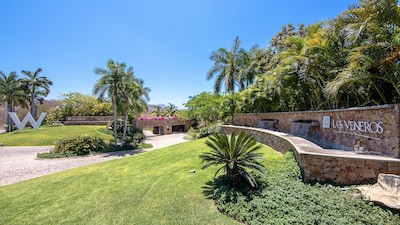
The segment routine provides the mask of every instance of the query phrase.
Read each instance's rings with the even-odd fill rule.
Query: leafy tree
[[[22,73],[26,75],[28,77],[21,80],[23,84],[23,88],[27,93],[29,95],[30,101],[30,112],[33,117],[36,118],[36,108],[35,101],[38,100],[42,105],[45,97],[50,93],[50,86],[54,83],[46,77],[44,76],[40,76],[40,72],[42,72],[42,68],[38,68],[37,70],[33,72],[24,70],[22,70]]]
[[[205,152],[199,156],[204,164],[202,170],[212,165],[218,166],[219,165],[223,165],[216,170],[215,177],[222,169],[234,186],[238,185],[243,179],[246,181],[253,187],[257,186],[257,183],[255,179],[248,171],[254,171],[262,175],[265,175],[264,167],[259,160],[263,160],[262,153],[256,152],[262,147],[255,140],[255,138],[251,135],[247,135],[243,132],[236,136],[235,133],[229,135],[221,134],[216,134],[209,137],[205,143],[212,149],[208,152]]]
[[[207,123],[212,123],[218,121],[220,112],[220,108],[222,100],[222,99],[219,95],[206,92],[203,92],[199,94],[194,96],[189,97],[190,99],[185,105],[188,109],[188,115],[192,120],[199,121],[203,121]]]
[[[25,107],[27,106],[26,101],[27,103],[27,98],[26,94],[23,90],[22,87],[22,83],[21,79],[18,79],[17,73],[13,72],[12,72],[7,76],[4,72],[0,71],[0,104],[4,103],[4,101],[7,105],[7,127],[6,131],[8,132],[12,131],[12,127],[13,123],[8,113],[14,111],[14,107],[18,105],[21,105]]]
[[[127,73],[125,71],[126,67],[126,63],[121,63],[115,62],[110,58],[107,63],[107,69],[99,68],[95,68],[94,72],[98,75],[101,75],[101,77],[96,83],[93,90],[94,94],[99,96],[102,100],[106,96],[112,99],[114,115],[113,121],[114,127],[113,125],[114,134],[115,146],[117,146],[117,132],[116,127],[118,111],[118,102],[120,98],[120,93],[126,88],[125,77]]]
[[[400,60],[400,34],[400,8],[396,0],[361,0],[360,4],[346,11],[338,17],[337,28],[351,50],[346,58],[348,62],[333,81],[328,84],[325,91],[331,98],[336,100],[340,98],[343,93],[347,93],[347,98],[349,97],[349,93],[356,97],[358,105],[395,103],[400,101],[399,74],[400,68],[399,64]]]

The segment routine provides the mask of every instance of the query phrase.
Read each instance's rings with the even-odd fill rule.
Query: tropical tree
[[[128,124],[129,112],[132,110],[134,110],[136,114],[136,120],[140,113],[147,110],[147,104],[146,100],[149,100],[148,92],[151,90],[147,87],[143,87],[143,80],[135,77],[133,71],[133,67],[129,67],[124,78],[126,80],[124,81],[126,88],[120,92],[120,102],[119,107],[123,110],[125,115],[123,133],[121,143],[122,146],[125,142]]]
[[[27,98],[26,94],[22,88],[22,83],[21,79],[18,79],[17,73],[13,72],[12,72],[7,76],[4,72],[0,71],[0,104],[6,103],[7,107],[7,127],[6,131],[8,132],[12,131],[12,124],[13,124],[12,120],[9,115],[9,112],[13,112],[15,106],[20,105],[26,107]]]
[[[328,84],[325,91],[332,99],[339,99],[343,93],[351,94],[356,97],[358,105],[363,104],[383,104],[400,102],[400,89],[399,85],[400,79],[400,27],[400,8],[396,0],[361,0],[360,4],[344,12],[337,20],[338,27],[340,34],[344,39],[350,48],[347,58],[348,62],[333,81]]]
[[[144,81],[141,79],[136,79],[136,83],[135,87],[134,96],[136,96],[136,100],[134,106],[133,104],[133,108],[135,111],[136,115],[135,120],[136,118],[136,127],[138,127],[138,121],[139,115],[145,112],[147,112],[148,108],[147,103],[150,99],[149,97],[149,93],[151,90],[150,88],[142,86],[144,85]]]
[[[213,52],[210,58],[214,63],[214,64],[207,74],[207,78],[208,80],[212,79],[216,77],[214,88],[214,93],[220,93],[221,89],[221,84],[224,84],[226,93],[230,93],[235,91],[235,85],[237,85],[240,79],[238,76],[240,63],[240,41],[239,37],[236,37],[233,45],[230,51],[224,48],[220,48],[216,51]]]
[[[188,108],[188,115],[192,120],[197,121],[203,121],[207,124],[208,123],[213,123],[219,120],[220,109],[222,97],[216,94],[207,92],[203,92],[197,95],[188,97],[191,99],[184,105]]]
[[[234,186],[240,184],[243,179],[246,181],[253,187],[257,186],[257,183],[255,179],[248,171],[254,171],[262,175],[265,175],[264,167],[261,163],[261,160],[263,160],[262,153],[256,152],[262,148],[262,146],[258,144],[252,135],[247,135],[242,131],[237,137],[234,132],[230,135],[220,134],[216,134],[208,138],[205,143],[210,148],[210,152],[204,152],[199,156],[203,163],[206,163],[201,167],[204,169],[212,165],[218,166],[222,165],[215,173],[214,178],[220,171],[224,171],[227,176]]]
[[[94,72],[98,75],[101,75],[101,77],[95,84],[93,91],[94,94],[99,96],[102,100],[106,96],[112,99],[114,115],[113,121],[114,143],[117,147],[117,124],[118,106],[118,102],[120,97],[120,93],[126,88],[127,84],[124,82],[127,72],[125,72],[126,67],[126,63],[121,63],[115,62],[110,58],[107,63],[107,69],[99,68],[95,68]]]
[[[28,77],[21,80],[23,84],[23,88],[27,93],[29,97],[30,101],[30,112],[33,117],[36,118],[36,106],[35,101],[38,100],[42,105],[44,100],[44,99],[50,92],[50,86],[54,83],[46,77],[44,76],[39,76],[43,69],[39,68],[34,72],[23,70],[22,69],[22,73],[26,75]]]
[[[151,113],[152,116],[159,117],[164,115],[164,110],[162,106],[160,105],[156,105],[154,109]]]
[[[168,105],[165,110],[166,116],[174,116],[176,113],[178,108],[177,107],[177,106],[171,103],[168,103]]]

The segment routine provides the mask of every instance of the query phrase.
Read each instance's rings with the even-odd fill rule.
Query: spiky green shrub
[[[251,135],[247,135],[243,132],[236,136],[234,132],[230,135],[220,134],[216,134],[208,138],[205,143],[210,148],[210,152],[205,152],[198,157],[205,163],[202,168],[202,170],[212,165],[219,166],[217,165],[222,165],[215,173],[214,178],[220,171],[224,171],[227,176],[229,183],[238,187],[243,180],[253,187],[257,187],[257,183],[255,177],[248,171],[254,171],[264,176],[264,165],[260,163],[263,159],[263,153],[256,152],[263,147],[256,142],[255,138]]]

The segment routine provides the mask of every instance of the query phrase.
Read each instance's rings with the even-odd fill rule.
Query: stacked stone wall
[[[259,126],[261,120],[274,120],[274,130],[289,133],[294,133],[293,127],[295,123],[302,122],[308,122],[310,127],[308,131],[303,137],[326,148],[340,149],[345,150],[354,150],[369,153],[375,153],[400,158],[399,144],[400,138],[399,126],[400,122],[399,117],[399,105],[388,105],[373,107],[364,107],[339,110],[312,111],[292,112],[260,113],[248,113],[236,114],[234,117],[234,125],[254,127]]]
[[[400,159],[396,159],[391,157],[369,155],[346,151],[326,150],[304,139],[289,134],[263,129],[250,127],[223,125],[220,130],[224,133],[229,134],[233,132],[237,134],[243,131],[247,134],[252,134],[258,142],[263,143],[282,153],[292,150],[295,151],[296,159],[303,172],[303,178],[305,182],[328,182],[343,185],[370,183],[375,183],[379,173],[395,174],[400,175]]]

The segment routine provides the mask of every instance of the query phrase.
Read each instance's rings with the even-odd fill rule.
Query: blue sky
[[[99,76],[93,72],[96,67],[106,68],[108,58],[132,66],[136,76],[144,80],[145,86],[151,88],[149,104],[164,104],[173,103],[181,109],[190,96],[206,91],[212,92],[214,81],[207,81],[206,74],[213,64],[209,57],[213,51],[221,47],[230,49],[236,36],[240,37],[242,47],[248,49],[254,45],[261,47],[267,47],[272,37],[278,33],[283,25],[290,23],[296,25],[300,23],[307,25],[335,17],[358,1],[354,0],[294,0],[278,1],[256,0],[146,0],[141,1],[131,0],[11,0],[0,1],[0,23],[1,27],[0,44],[0,70],[8,74],[14,70],[22,77],[21,70],[33,71],[40,67],[44,70],[41,74],[54,82],[48,99],[56,99],[69,92],[79,92],[85,94],[92,94],[92,89]]]

